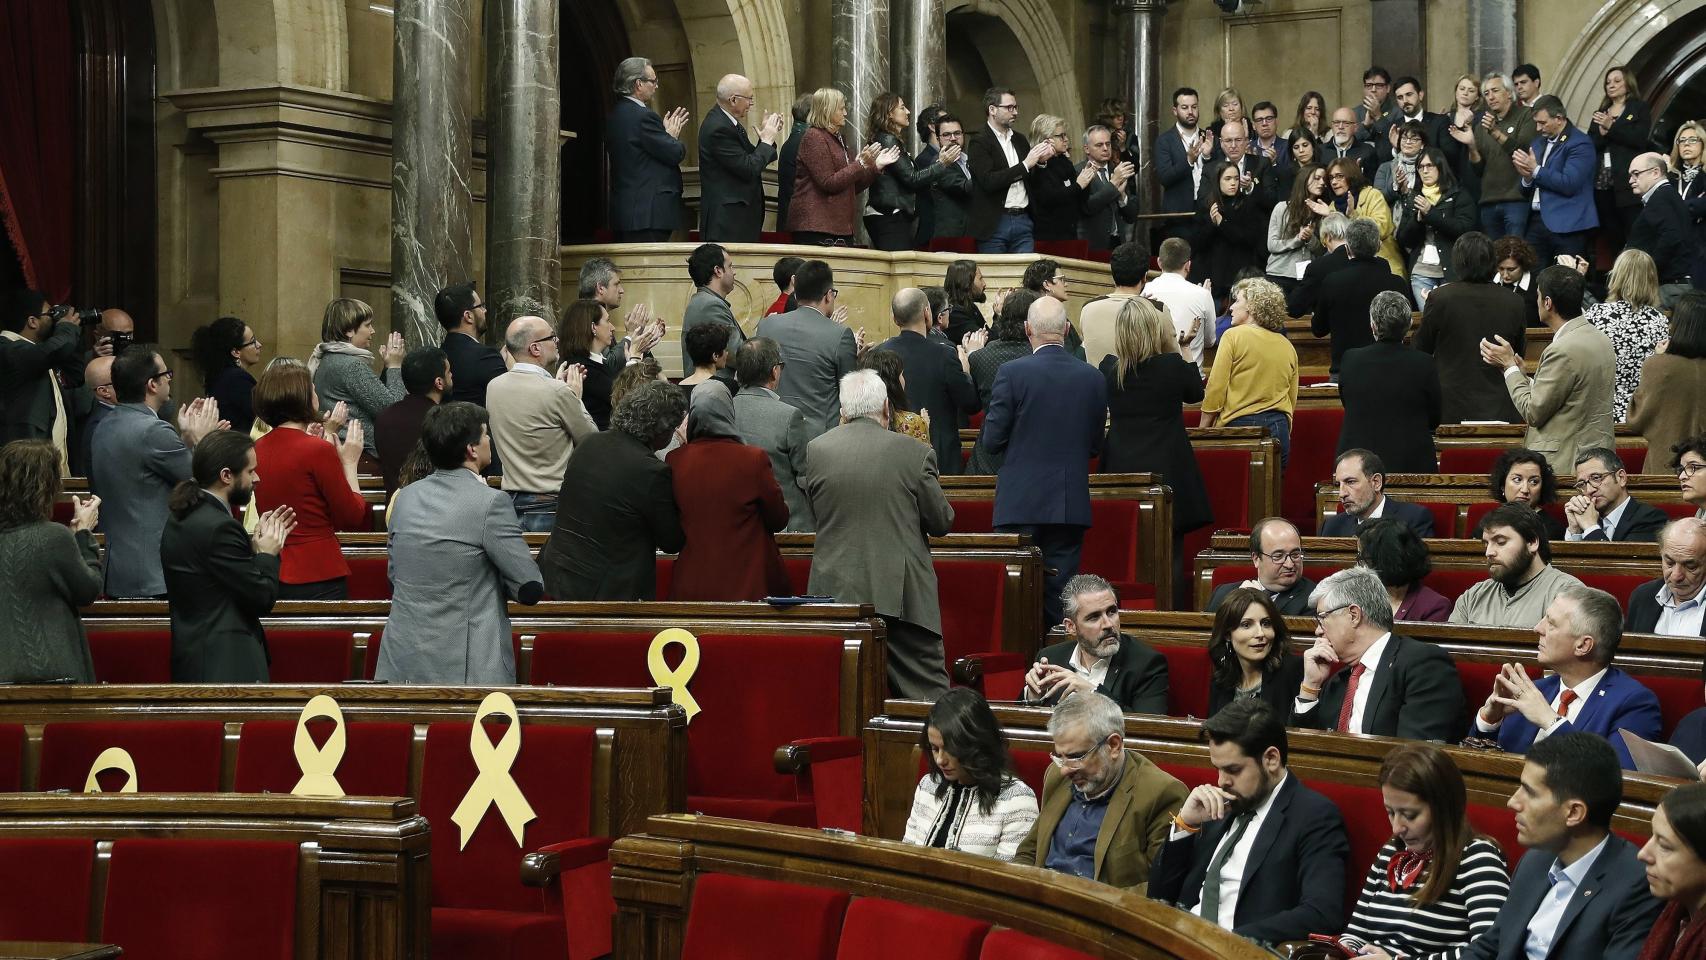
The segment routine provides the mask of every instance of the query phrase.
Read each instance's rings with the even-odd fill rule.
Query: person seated
[[[1566,539],[1570,541],[1630,541],[1653,542],[1670,518],[1662,510],[1634,499],[1627,493],[1628,473],[1616,451],[1607,448],[1591,447],[1578,450],[1575,460],[1575,495],[1564,505],[1567,522]]]
[[[1167,715],[1168,668],[1166,658],[1136,638],[1120,631],[1118,594],[1107,580],[1093,574],[1078,574],[1065,584],[1061,597],[1067,641],[1044,648],[1025,678],[1024,701],[1052,705],[1073,693],[1095,691],[1114,700],[1124,712]]]
[[[1362,448],[1353,448],[1340,454],[1335,461],[1334,481],[1338,487],[1340,510],[1325,519],[1320,530],[1320,536],[1355,536],[1358,528],[1367,521],[1389,516],[1406,524],[1421,538],[1435,537],[1433,513],[1421,505],[1392,500],[1384,495],[1385,465],[1377,454]]]
[[[1383,846],[1371,865],[1345,933],[1367,944],[1362,955],[1380,960],[1406,956],[1420,960],[1448,960],[1491,925],[1509,892],[1509,877],[1504,855],[1495,841],[1476,833],[1468,820],[1466,787],[1461,772],[1449,755],[1433,744],[1406,743],[1386,755],[1377,778],[1394,837]]]
[[[1288,746],[1283,715],[1260,700],[1242,699],[1229,705],[1201,725],[1217,780],[1193,788],[1173,822],[1153,871],[1148,896],[1173,904],[1248,939],[1273,944],[1306,938],[1310,933],[1338,932],[1342,927],[1344,879],[1349,846],[1341,813],[1334,803],[1290,775],[1286,767]]]
[[[1629,632],[1652,633],[1675,636],[1706,636],[1706,600],[1701,589],[1706,583],[1706,523],[1691,517],[1673,520],[1664,527],[1659,538],[1662,577],[1637,586],[1630,595],[1624,629]]]
[[[1525,753],[1538,740],[1571,730],[1596,734],[1610,741],[1625,769],[1634,768],[1626,744],[1617,731],[1625,729],[1650,741],[1660,740],[1662,719],[1657,696],[1639,681],[1611,665],[1622,635],[1621,614],[1614,596],[1579,583],[1561,590],[1534,629],[1539,636],[1537,663],[1548,674],[1536,682],[1517,664],[1504,664],[1487,699],[1475,717],[1476,734],[1496,738],[1506,752]]]
[[[1706,471],[1706,438],[1704,434],[1686,438],[1672,445],[1673,466],[1679,481],[1679,490],[1682,501],[1697,508],[1695,518],[1706,521]]]
[[[1293,708],[1294,726],[1409,739],[1454,742],[1461,737],[1465,708],[1461,683],[1452,656],[1439,646],[1392,633],[1392,608],[1385,588],[1375,571],[1357,565],[1323,579],[1310,598],[1315,607],[1317,641],[1303,656],[1304,674]]]
[[[1290,636],[1284,618],[1266,591],[1242,586],[1229,592],[1218,608],[1207,651],[1214,668],[1209,680],[1208,716],[1213,716],[1229,704],[1239,699],[1261,699],[1278,711],[1287,710],[1295,697],[1302,678],[1302,658],[1290,652]]]
[[[1519,785],[1506,805],[1513,810],[1518,843],[1527,849],[1512,876],[1510,892],[1494,921],[1462,951],[1458,960],[1520,960],[1525,957],[1583,960],[1633,960],[1660,911],[1660,903],[1650,896],[1635,846],[1609,830],[1622,795],[1622,777],[1616,754],[1602,738],[1585,733],[1562,733],[1535,745],[1522,766]]]
[[[1252,588],[1266,592],[1281,615],[1294,616],[1306,615],[1310,609],[1308,599],[1317,584],[1303,573],[1304,554],[1297,527],[1281,517],[1268,517],[1257,522],[1250,535],[1251,558],[1257,572],[1255,578],[1237,583],[1223,583],[1213,591],[1206,610],[1217,610],[1233,589]]]
[[[1523,447],[1511,447],[1501,453],[1489,472],[1489,492],[1492,500],[1498,503],[1517,503],[1537,512],[1548,542],[1564,538],[1565,528],[1562,520],[1540,509],[1557,501],[1557,483],[1555,474],[1544,454]]]
[[[1013,862],[1058,871],[1144,894],[1150,880],[1151,866],[1187,793],[1185,786],[1139,753],[1124,748],[1124,718],[1116,702],[1092,690],[1064,698],[1054,709],[1047,727],[1054,746],[1045,779],[1039,815],[1015,854]]]
[[[983,695],[967,687],[954,687],[940,697],[930,709],[920,745],[929,766],[916,789],[902,842],[1011,861],[1038,817],[1038,803],[1033,789],[1012,774],[1008,744]]]
[[[1636,856],[1646,866],[1647,891],[1664,905],[1641,948],[1640,957],[1671,958],[1698,958],[1706,955],[1706,917],[1702,914],[1706,907],[1706,784],[1695,783],[1679,786],[1663,796],[1653,814],[1650,838]]]
[[[1479,535],[1484,543],[1490,578],[1471,586],[1457,598],[1449,622],[1520,628],[1529,628],[1539,621],[1553,600],[1566,587],[1582,585],[1577,578],[1550,565],[1551,549],[1536,511],[1519,504],[1507,503],[1486,514],[1479,525]]]
[[[1698,707],[1687,714],[1676,724],[1669,743],[1683,752],[1691,760],[1695,762],[1702,778],[1706,780],[1706,707]],[[1703,665],[1701,680],[1706,684],[1706,665]]]
[[[1444,622],[1449,618],[1452,604],[1447,598],[1423,584],[1423,579],[1432,571],[1428,547],[1407,525],[1392,519],[1380,519],[1365,524],[1358,532],[1357,563],[1375,571],[1385,586],[1393,608],[1393,620]]]

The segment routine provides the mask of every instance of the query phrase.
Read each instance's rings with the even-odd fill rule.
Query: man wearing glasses
[[[559,339],[548,321],[536,316],[524,316],[512,321],[505,334],[506,349],[514,360],[513,368],[491,381],[487,389],[491,445],[503,458],[502,488],[510,497],[523,532],[549,532],[555,523],[559,494],[569,457],[577,444],[599,431],[581,399],[584,370],[579,364],[559,363]]]
[[[1662,154],[1651,152],[1638,155],[1631,164],[1628,177],[1633,192],[1642,200],[1642,209],[1629,232],[1626,248],[1641,249],[1654,259],[1660,283],[1661,305],[1669,311],[1678,297],[1692,288],[1692,273],[1699,269],[1692,214],[1687,203],[1667,176],[1667,160]]]
[[[1392,88],[1391,76],[1385,68],[1375,65],[1364,72],[1363,79],[1363,98],[1355,109],[1356,139],[1360,141],[1372,141],[1383,135],[1397,113],[1391,96]]]
[[[1575,495],[1564,506],[1567,522],[1566,539],[1570,541],[1627,541],[1656,542],[1659,532],[1669,520],[1669,516],[1657,508],[1636,500],[1629,495],[1627,489],[1628,474],[1619,456],[1613,449],[1593,447],[1580,450],[1575,457]]]
[[[613,86],[617,97],[607,121],[606,142],[611,168],[610,226],[619,242],[666,242],[677,227],[683,195],[680,165],[686,153],[680,136],[690,117],[685,108],[677,108],[661,119],[649,105],[660,85],[653,64],[644,57],[630,57],[618,63]]]
[[[973,137],[966,151],[973,184],[969,228],[980,253],[1034,253],[1032,217],[1025,181],[1029,173],[1055,156],[1055,147],[1048,141],[1033,146],[1013,127],[1020,113],[1016,95],[1008,88],[992,87],[984,95],[987,123],[985,129]]]
[[[1256,569],[1256,577],[1245,581],[1223,583],[1215,589],[1205,610],[1215,611],[1230,592],[1240,587],[1247,587],[1266,591],[1282,615],[1300,616],[1312,611],[1308,598],[1317,585],[1303,573],[1304,554],[1298,529],[1284,518],[1270,517],[1257,522],[1250,536],[1251,557]]]
[[[753,83],[745,77],[733,73],[720,79],[716,88],[717,108],[708,113],[701,125],[698,136],[701,178],[700,231],[703,242],[755,243],[760,240],[764,214],[762,171],[777,158],[777,143],[783,131],[784,118],[781,113],[767,112],[758,128],[758,144],[753,143],[744,125],[744,119],[755,103]]]
[[[80,325],[75,311],[65,312],[56,320],[43,295],[30,289],[14,292],[6,306],[4,329],[0,331],[0,443],[29,439],[50,440],[59,453],[62,474],[68,465],[68,440],[70,423],[58,376],[67,370],[74,379],[81,341]]]
[[[1247,125],[1243,120],[1224,122],[1219,133],[1219,153],[1216,159],[1222,159],[1238,168],[1240,175],[1240,192],[1253,196],[1262,210],[1270,210],[1278,200],[1273,164],[1265,157],[1249,154],[1250,139]],[[1205,175],[1199,185],[1197,200],[1198,207],[1206,207],[1218,187],[1213,178]]]

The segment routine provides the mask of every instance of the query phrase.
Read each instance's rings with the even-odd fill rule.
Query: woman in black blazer
[[[1405,255],[1415,301],[1420,306],[1434,287],[1455,279],[1452,268],[1452,251],[1459,236],[1479,228],[1477,201],[1469,192],[1459,186],[1443,151],[1428,147],[1416,162],[1418,189],[1404,194],[1392,210],[1396,223],[1396,241]]]
[[[581,399],[589,414],[600,430],[609,430],[611,410],[611,390],[619,370],[612,369],[603,355],[615,338],[615,327],[606,308],[597,301],[583,298],[572,303],[565,312],[558,331],[562,346],[562,362],[580,365],[584,371]]]
[[[1237,166],[1224,160],[1210,165],[1204,174],[1205,182],[1211,185],[1204,202],[1197,207],[1195,222],[1198,238],[1193,261],[1202,267],[1210,280],[1218,309],[1224,310],[1231,289],[1241,271],[1251,267],[1260,274],[1265,272],[1267,257],[1266,235],[1271,209],[1264,209],[1256,194],[1242,194]],[[1198,271],[1193,267],[1193,280]]]
[[[1344,411],[1337,452],[1358,448],[1370,450],[1379,455],[1389,473],[1436,473],[1438,469],[1434,444],[1434,429],[1441,423],[1442,393],[1434,357],[1403,344],[1412,319],[1409,303],[1399,291],[1384,291],[1376,295],[1369,308],[1376,343],[1346,351],[1340,361],[1339,392]]]
[[[1303,675],[1302,658],[1290,652],[1290,638],[1284,619],[1265,590],[1242,586],[1229,592],[1218,607],[1208,649],[1212,670],[1209,683],[1209,716],[1237,700],[1258,698],[1268,703],[1281,717],[1290,717]]]
[[[1054,145],[1056,153],[1047,163],[1038,165],[1025,177],[1034,241],[1068,241],[1078,239],[1078,225],[1085,188],[1095,176],[1093,169],[1086,167],[1086,173],[1075,170],[1071,159],[1065,121],[1059,117],[1043,114],[1032,120],[1032,145],[1047,141]]]
[[[1642,210],[1642,202],[1629,185],[1628,174],[1633,159],[1639,154],[1653,149],[1650,142],[1652,122],[1649,105],[1642,99],[1635,74],[1624,66],[1614,65],[1607,69],[1603,81],[1604,98],[1587,126],[1596,149],[1596,169],[1595,198],[1603,237],[1609,237],[1609,249],[1622,250],[1629,231]]]

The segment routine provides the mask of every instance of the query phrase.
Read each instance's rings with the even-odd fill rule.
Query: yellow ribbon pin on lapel
[[[699,665],[700,649],[696,636],[682,628],[671,628],[659,632],[651,643],[648,654],[648,668],[654,683],[671,689],[673,702],[683,707],[689,722],[702,710],[687,687]],[[678,644],[685,650],[680,665],[674,668],[669,667],[664,658],[664,650],[672,644]]]
[[[495,804],[518,845],[522,845],[524,826],[536,817],[536,813],[524,797],[510,772],[521,747],[520,723],[517,710],[510,696],[501,692],[493,692],[485,697],[475,715],[470,734],[470,752],[479,774],[450,818],[460,829],[459,849],[463,849],[482,820],[488,807]],[[501,714],[509,719],[509,725],[496,746],[491,743],[482,724],[484,717]]]
[[[98,781],[98,774],[110,769],[115,769],[127,774],[129,779],[117,792],[122,793],[138,793],[138,782],[133,757],[121,747],[109,747],[99,754],[90,769],[84,788],[85,793],[104,793]]]
[[[346,750],[346,736],[341,709],[330,695],[320,694],[311,699],[300,715],[296,729],[293,750],[302,775],[290,792],[295,796],[343,797],[346,793],[334,776]],[[316,747],[307,723],[317,717],[329,717],[335,726],[324,747]]]

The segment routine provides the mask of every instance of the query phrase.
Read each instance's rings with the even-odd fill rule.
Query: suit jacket
[[[491,380],[506,373],[507,369],[501,354],[498,350],[462,333],[451,333],[446,335],[440,346],[448,356],[454,385],[448,400],[474,403],[482,407],[486,404],[487,388]]]
[[[1414,301],[1408,283],[1392,271],[1388,262],[1377,256],[1366,260],[1353,258],[1345,268],[1333,272],[1322,281],[1310,324],[1315,337],[1330,336],[1330,372],[1337,373],[1346,350],[1374,343],[1369,318],[1370,303],[1378,293],[1389,291],[1401,292],[1414,310]]]
[[[1306,576],[1300,575],[1292,587],[1273,597],[1276,607],[1282,615],[1293,616],[1308,616],[1313,614],[1313,608],[1309,603],[1309,597],[1318,584]],[[1205,610],[1211,612],[1217,610],[1228,594],[1242,585],[1238,582],[1228,582],[1216,587]]]
[[[1446,114],[1423,111],[1418,121],[1423,127],[1426,146],[1447,151],[1457,143],[1448,135],[1449,119]],[[1376,147],[1377,154],[1382,163],[1395,158],[1388,132],[1392,127],[1404,123],[1405,119],[1400,109],[1394,108],[1387,116],[1376,122],[1373,136],[1369,142]]]
[[[1370,449],[1381,457],[1389,473],[1437,473],[1434,431],[1441,421],[1442,397],[1437,369],[1431,356],[1397,342],[1381,341],[1347,351],[1341,359],[1339,390],[1344,413],[1336,452],[1357,448]]]
[[[93,437],[96,427],[103,422],[114,407],[96,398],[87,416],[78,427],[75,434],[75,441],[70,458],[70,469],[73,476],[89,477],[90,473]]]
[[[382,411],[375,420],[376,435],[375,440],[385,488],[389,494],[397,489],[401,467],[418,443],[425,415],[438,404],[425,394],[410,394]]]
[[[953,510],[939,484],[933,450],[862,416],[809,442],[803,485],[810,498],[817,529],[808,593],[831,596],[845,603],[871,603],[879,614],[897,618],[941,635],[937,579],[926,538],[946,534],[952,526]]]
[[[1544,454],[1550,464],[1573,464],[1577,449],[1593,446],[1611,448],[1615,447],[1612,405],[1616,362],[1612,346],[1606,335],[1580,316],[1562,324],[1542,354],[1534,376],[1505,376],[1504,382],[1517,412],[1528,425],[1523,445]]]
[[[1597,153],[1590,138],[1572,124],[1567,127],[1544,164],[1537,169],[1532,178],[1523,178],[1522,185],[1525,196],[1539,191],[1541,221],[1554,234],[1574,233],[1599,226],[1593,190],[1597,165]],[[1542,134],[1533,140],[1529,148],[1538,163],[1546,153],[1547,138]]]
[[[571,455],[560,492],[556,524],[539,558],[547,593],[555,600],[656,600],[656,552],[677,553],[685,541],[673,490],[672,470],[640,441],[617,429],[591,436]]]
[[[735,421],[743,442],[764,449],[769,456],[773,472],[789,510],[789,521],[785,529],[790,532],[811,532],[814,528],[810,500],[803,487],[807,443],[809,438],[803,412],[781,399],[775,391],[759,386],[743,387],[734,398]]]
[[[1347,268],[1351,263],[1348,246],[1341,243],[1339,247],[1312,260],[1300,281],[1287,296],[1287,308],[1289,315],[1295,318],[1312,314],[1316,307],[1321,285],[1329,276]]]
[[[1168,665],[1165,657],[1132,635],[1121,633],[1118,651],[1110,658],[1107,671],[1096,691],[1118,702],[1123,712],[1168,715]],[[1069,640],[1043,648],[1037,656],[1053,664],[1068,664],[1077,646],[1077,640]],[[1056,704],[1060,698],[1056,695],[1036,702],[1049,706]]]
[[[611,189],[609,211],[611,229],[618,232],[645,230],[675,230],[679,224],[683,193],[680,165],[685,155],[685,145],[669,135],[657,113],[627,96],[618,95],[607,118],[606,142],[610,160]]]
[[[1086,191],[1076,183],[1078,171],[1067,156],[1057,154],[1047,162],[1036,167],[1026,176],[1026,185],[1035,240],[1055,242],[1076,239],[1078,222]]]
[[[1141,754],[1126,750],[1119,781],[1113,788],[1098,834],[1093,857],[1093,877],[1099,882],[1143,894],[1151,876],[1151,868],[1166,839],[1172,816],[1181,808],[1188,793],[1187,787]],[[1014,863],[1039,867],[1046,865],[1053,837],[1074,795],[1071,783],[1051,764],[1046,772],[1037,820],[1015,854]]]
[[[1248,173],[1254,181],[1251,195],[1265,231],[1267,218],[1278,201],[1277,190],[1278,177],[1272,162],[1265,157],[1249,154],[1241,160],[1240,173]],[[1203,209],[1215,198],[1218,188],[1209,175],[1209,165],[1205,165],[1205,172],[1196,194],[1195,202],[1196,208]]]
[[[94,440],[91,453],[91,490],[102,499],[99,529],[106,535],[106,596],[114,598],[149,598],[166,594],[167,588],[161,564],[161,537],[168,514],[167,503],[174,485],[191,477],[191,452],[175,430],[144,403],[119,404],[108,414]]]
[[[757,336],[772,338],[778,343],[784,364],[777,390],[782,399],[800,409],[805,415],[809,437],[819,436],[836,425],[840,416],[839,385],[841,377],[856,369],[855,334],[846,326],[835,322],[813,307],[802,306],[792,311],[763,318],[757,328]]]
[[[916,198],[917,215],[916,224],[915,245],[917,249],[924,249],[935,234],[934,203],[934,190],[933,186],[918,194]],[[940,152],[936,146],[921,138],[922,146],[917,156],[913,159],[916,166],[922,167],[939,162]],[[949,175],[945,170],[942,176]]]
[[[1664,583],[1662,579],[1655,579],[1641,584],[1632,590],[1627,606],[1627,612],[1624,628],[1625,632],[1654,633],[1663,609],[1657,599],[1657,593]],[[1706,620],[1704,618],[1700,635],[1706,638]]]
[[[960,162],[947,170],[930,188],[933,221],[931,238],[970,236],[969,211],[973,189],[967,160],[963,153]]]
[[[1514,423],[1521,421],[1504,383],[1501,371],[1481,360],[1478,345],[1482,337],[1502,336],[1520,356],[1526,345],[1526,312],[1521,296],[1489,283],[1471,283],[1460,280],[1435,288],[1424,305],[1422,322],[1414,337],[1413,347],[1434,357],[1441,388],[1441,423],[1459,423],[1465,420],[1501,420]]]
[[[58,369],[72,367],[80,357],[81,328],[75,321],[55,323],[51,333],[39,343],[0,336],[0,444],[25,439],[51,440],[57,411],[54,392],[57,388],[54,378]],[[71,405],[67,396],[63,401],[69,441]]]
[[[997,476],[994,525],[1035,524],[1092,525],[1088,487],[1088,462],[1100,450],[1107,416],[1107,386],[1100,372],[1058,346],[1050,345],[1002,365],[997,372],[979,442],[991,453],[1005,455]]]
[[[1025,180],[1029,172],[1023,162],[1032,147],[1017,129],[1011,130],[1011,144],[1019,162],[1009,165],[996,135],[986,122],[969,141],[965,150],[973,188],[969,206],[968,229],[970,235],[981,240],[991,236],[1006,206],[1005,198],[1011,185]]]
[[[1664,511],[1630,497],[1610,540],[1618,542],[1656,542],[1661,529],[1672,518]],[[1583,540],[1604,542],[1608,539],[1600,527],[1596,525],[1584,533]]]
[[[704,323],[722,323],[730,328],[726,347],[727,353],[724,368],[732,371],[738,350],[746,341],[745,335],[735,318],[727,300],[707,287],[699,287],[690,298],[684,314],[680,332],[681,353],[683,360],[684,376],[692,375],[693,365],[686,348],[686,335],[689,330]]]
[[[1695,270],[1697,254],[1693,215],[1674,185],[1665,180],[1654,187],[1630,230],[1626,246],[1643,250],[1653,258],[1661,283],[1680,283]]]
[[[760,142],[755,145],[744,126],[736,123],[720,106],[714,106],[701,122],[698,136],[701,189],[699,228],[702,242],[755,243],[760,239],[765,211],[762,170],[777,158],[776,146]]]
[[[788,137],[779,150],[778,164],[777,213],[776,225],[778,230],[784,231],[792,229],[789,225],[789,212],[797,171],[797,161],[799,149],[807,127],[804,122],[793,122]]]
[[[1116,188],[1110,180],[1099,174],[1085,191],[1078,226],[1078,236],[1087,241],[1093,251],[1110,249],[1110,238],[1127,236],[1138,213],[1138,202],[1131,192],[1131,180],[1125,189]],[[1080,173],[1085,165],[1080,164],[1076,169]]]
[[[944,475],[957,475],[963,472],[958,425],[961,419],[982,409],[976,388],[960,364],[956,350],[912,331],[903,330],[876,348],[893,352],[901,358],[905,380],[908,405],[915,411],[928,411],[930,418],[931,442],[936,454],[939,471]]]
[[[259,618],[271,611],[279,589],[279,556],[254,552],[250,537],[225,502],[204,491],[186,516],[166,519],[159,552],[169,599],[172,636],[172,682],[227,683],[264,683],[269,680],[267,640]]]
[[[1381,518],[1399,520],[1412,529],[1419,537],[1426,539],[1436,536],[1433,515],[1425,506],[1399,501],[1387,496]],[[1349,514],[1339,512],[1325,518],[1318,535],[1325,537],[1355,537],[1361,523]]]
[[[1549,736],[1570,732],[1590,733],[1603,737],[1612,745],[1625,769],[1633,769],[1634,765],[1619,730],[1626,729],[1650,741],[1661,742],[1662,717],[1656,695],[1639,681],[1615,667],[1609,667],[1587,700],[1575,721],[1563,721]],[[1518,712],[1505,717],[1499,726],[1497,738],[1501,748],[1510,753],[1526,753],[1533,743],[1539,728]],[[1557,674],[1551,674],[1536,681],[1536,687],[1549,702],[1558,695],[1562,680]]]
[[[1350,849],[1341,813],[1333,802],[1304,785],[1295,774],[1288,774],[1275,789],[1272,804],[1249,850],[1235,912],[1233,932],[1254,940],[1271,943],[1305,939],[1309,933],[1341,931],[1344,923],[1344,874]],[[1230,817],[1205,824],[1198,833],[1165,842],[1151,876],[1149,896],[1194,912],[1200,900],[1209,861],[1234,820]]]
[[[1613,833],[1572,895],[1559,922],[1547,960],[1636,960],[1664,904],[1651,896],[1636,846]],[[1512,875],[1509,893],[1493,924],[1459,953],[1460,960],[1524,960],[1528,925],[1552,886],[1548,875],[1557,858],[1554,853],[1534,848],[1525,853]]]
[[[1363,169],[1365,180],[1371,184],[1376,176],[1381,159],[1379,152],[1372,142],[1358,140],[1341,153],[1331,135],[1322,141],[1318,151],[1316,163],[1324,166],[1343,156],[1357,160]]]
[[[1462,687],[1451,655],[1436,645],[1392,633],[1384,648],[1363,710],[1361,734],[1454,743],[1462,737],[1466,713]],[[1294,716],[1296,727],[1334,729],[1349,685],[1350,668],[1340,669],[1326,682],[1313,708]]]

